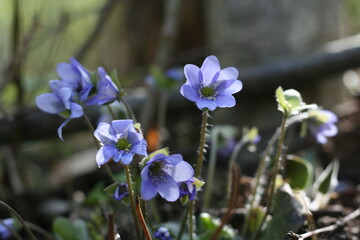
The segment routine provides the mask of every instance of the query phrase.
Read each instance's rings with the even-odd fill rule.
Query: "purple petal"
[[[148,161],[147,162],[146,164],[151,164],[152,162],[159,161],[164,161],[163,158],[167,157],[165,154],[161,153],[157,153],[155,156]]]
[[[185,161],[181,161],[179,164],[175,165],[172,177],[173,177],[176,182],[183,182],[188,180],[193,177],[194,173],[194,170],[190,164]]]
[[[241,81],[234,79],[229,79],[231,80],[226,80],[221,82],[219,86],[217,87],[217,91],[218,91],[220,95],[230,95],[238,92],[242,89],[243,85]]]
[[[151,182],[153,181],[144,181],[144,178],[141,185],[141,195],[144,200],[150,200],[156,196],[157,192],[156,186]]]
[[[195,65],[191,64],[187,64],[186,66],[185,64],[184,70],[185,76],[189,84],[190,85],[195,88],[199,88],[202,83],[202,81],[200,81],[200,68]]]
[[[235,106],[236,103],[235,98],[231,95],[227,95],[223,96],[217,96],[216,101],[217,106],[220,107],[231,107]]]
[[[136,132],[135,128],[130,128],[129,127],[128,132],[127,138],[128,140],[131,144],[139,142],[142,138],[143,139],[142,133],[140,133]]]
[[[237,79],[239,73],[237,69],[233,67],[230,67],[220,70],[220,74],[218,78],[219,81],[223,80],[236,79]]]
[[[115,162],[117,162],[121,161],[124,153],[124,151],[122,150],[118,151],[120,150],[116,149],[116,152],[113,158],[114,163]]]
[[[113,120],[111,124],[117,135],[123,134],[126,130],[126,135],[129,127],[133,127],[133,120],[128,119],[126,120]]]
[[[148,173],[149,167],[152,165],[150,164],[146,164],[142,170],[141,173],[141,177],[143,181],[149,181],[149,177]]]
[[[72,119],[69,118],[67,119],[58,127],[57,131],[58,135],[62,142],[63,140],[64,142],[62,135],[62,131],[63,127],[65,127],[67,123]]]
[[[321,112],[327,115],[329,119],[328,122],[330,122],[334,123],[338,121],[338,117],[332,112],[328,110],[321,110]]]
[[[205,108],[207,108],[211,111],[214,111],[216,109],[217,105],[215,101],[214,100],[204,99],[198,99],[196,103],[197,107],[201,110]]]
[[[121,162],[125,165],[129,165],[131,162],[133,158],[134,154],[135,153],[129,152],[125,153],[124,153],[121,158]]]
[[[102,143],[106,145],[115,145],[117,141],[117,140],[114,136],[112,130],[113,130],[110,125],[110,124],[102,122],[103,123],[100,123],[94,133],[94,136]]]
[[[60,99],[53,93],[46,93],[36,97],[36,104],[38,107],[40,109],[45,112],[52,114],[57,114],[65,111],[66,110],[65,107]]]
[[[82,116],[83,116],[83,110],[82,106],[76,103],[71,102],[70,104],[70,108],[71,112],[70,118],[78,118]]]
[[[107,146],[102,146],[98,151],[96,157],[96,161],[99,167],[104,164],[108,162],[117,152],[117,149],[115,147]]]
[[[177,184],[173,178],[167,174],[165,174],[161,177],[163,177],[163,181],[160,181],[157,186],[157,189],[160,195],[166,200],[170,202],[172,202],[176,201],[179,197],[180,193],[179,192],[179,188]]]
[[[70,109],[70,99],[72,94],[72,90],[68,88],[61,88],[59,91],[59,96],[62,101],[64,106],[65,106],[66,109]]]
[[[182,155],[180,154],[174,154],[170,155],[166,157],[164,157],[164,161],[165,160],[169,163],[173,165],[175,165],[181,163],[183,160],[184,162]]]
[[[196,102],[200,97],[199,90],[194,88],[189,84],[186,83],[181,87],[180,92],[183,96],[191,101]]]
[[[132,146],[131,151],[134,153],[139,154],[137,155],[147,156],[147,143],[145,139],[142,139],[142,140]]]
[[[338,133],[338,129],[335,124],[326,124],[321,126],[321,130],[322,134],[324,134],[326,136],[330,137],[334,136]]]
[[[218,60],[214,55],[210,56],[205,59],[201,68],[201,71],[203,75],[203,85],[205,86],[209,86],[212,82],[214,77],[220,70],[220,65]]]
[[[79,73],[71,64],[67,63],[59,63],[57,66],[57,72],[61,79],[66,81],[71,84],[74,88],[76,88],[78,84],[78,81],[80,77]]]

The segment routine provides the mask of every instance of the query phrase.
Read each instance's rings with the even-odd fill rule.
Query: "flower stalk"
[[[141,238],[138,221],[136,210],[136,206],[134,194],[132,186],[132,182],[131,178],[130,169],[128,165],[124,165],[124,166],[126,177],[127,182],[129,190],[129,195],[130,201],[133,217],[135,228],[137,239],[140,240]]]
[[[5,209],[16,217],[20,222],[24,228],[26,232],[32,240],[37,240],[36,236],[34,234],[30,229],[26,223],[22,218],[14,209],[4,202],[2,201],[0,201],[0,206]]]

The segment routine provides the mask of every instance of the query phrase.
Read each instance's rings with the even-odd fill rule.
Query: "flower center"
[[[132,145],[126,138],[120,138],[116,144],[115,147],[120,150],[127,151],[129,151]]]
[[[151,166],[150,165],[149,170],[151,174],[156,176],[157,175],[158,175],[162,172],[163,168],[163,163],[161,162],[153,162]]]
[[[71,115],[71,110],[67,109],[65,111],[59,114],[61,116],[65,118],[69,118]]]
[[[200,93],[203,98],[211,99],[215,98],[215,90],[213,88],[209,87],[204,87],[200,89]]]

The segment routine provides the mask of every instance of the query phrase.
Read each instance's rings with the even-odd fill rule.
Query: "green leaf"
[[[292,189],[305,189],[311,181],[313,169],[311,164],[306,161],[306,160],[300,157],[292,155],[288,155],[286,158],[285,169],[285,178],[289,183]]]
[[[59,217],[54,220],[52,228],[57,237],[62,240],[90,240],[86,224],[83,220],[78,219],[74,221],[71,221],[66,218],[62,217]]]
[[[155,156],[155,155],[160,154],[164,154],[165,156],[169,156],[169,151],[167,147],[160,149],[152,153],[146,157],[141,161],[140,166],[141,169],[145,166],[146,162],[147,162]]]
[[[301,94],[297,91],[293,89],[288,89],[283,92],[284,96],[285,99],[290,108],[290,110],[294,110],[293,109],[301,106],[305,104],[304,103],[302,99]]]
[[[84,202],[86,204],[95,205],[99,203],[99,201],[100,201],[106,198],[106,196],[103,191],[103,190],[105,186],[104,182],[100,181],[89,191]]]
[[[320,175],[314,184],[314,188],[316,192],[321,192],[319,193],[325,194],[331,191],[336,185],[338,180],[337,179],[339,168],[339,162],[340,161],[336,160],[332,162],[327,166],[327,167]]]
[[[249,215],[249,228],[250,232],[254,232],[259,226],[261,223],[264,216],[264,209],[259,206],[257,207],[251,208],[248,213]]]
[[[283,89],[281,88],[283,87],[278,87],[276,90],[276,95],[275,93],[276,100],[278,104],[278,110],[284,113],[286,112],[288,108],[288,104],[285,98]]]
[[[260,239],[261,240],[284,239],[284,236],[290,231],[297,232],[304,222],[305,218],[302,213],[302,207],[300,203],[291,195],[291,193],[286,191],[284,187],[276,192],[274,200],[273,215],[271,219],[267,224],[264,232]]]
[[[103,191],[110,196],[113,196],[118,185],[118,183],[114,183],[104,188]]]
[[[200,216],[200,229],[203,233],[199,236],[198,240],[204,240],[209,239],[212,234],[217,228],[220,224],[220,220],[216,218],[210,217],[212,216],[206,213],[201,213]],[[219,240],[233,240],[235,236],[235,230],[228,226],[224,226],[220,234]]]

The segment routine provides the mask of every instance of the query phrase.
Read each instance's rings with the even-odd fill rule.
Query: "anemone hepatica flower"
[[[171,240],[173,239],[170,232],[168,228],[164,227],[161,227],[157,229],[154,235],[155,239],[162,240]]]
[[[74,57],[70,58],[70,63],[59,63],[57,66],[57,72],[63,82],[68,85],[68,87],[72,88],[78,95],[80,101],[82,101],[86,100],[90,92],[93,87],[93,85],[91,82],[91,77],[89,73],[86,68],[83,67]]]
[[[125,197],[129,195],[128,185],[126,183],[122,183],[117,186],[113,196],[115,199],[120,201],[121,200]]]
[[[227,108],[235,106],[236,102],[232,94],[239,92],[242,88],[242,81],[237,80],[238,72],[235,68],[229,67],[221,70],[218,59],[214,56],[208,56],[205,60],[200,68],[192,64],[185,65],[184,71],[187,81],[180,89],[181,94],[186,98],[196,103],[197,107],[201,110],[206,108],[212,111],[218,107]]]
[[[110,77],[101,66],[100,68],[99,66],[98,71],[99,80],[98,82],[96,91],[96,95],[92,97],[84,103],[87,105],[102,105],[113,102],[113,101],[117,99],[119,95],[119,91],[117,87],[113,82]]]
[[[190,164],[183,160],[182,156],[179,154],[174,154],[168,156],[162,153],[158,153],[152,158],[147,161],[144,167],[141,172],[142,181],[141,190],[141,195],[144,200],[149,200],[155,197],[158,192],[161,197],[170,202],[176,201],[179,198],[180,194],[178,183],[188,181],[192,176],[193,178],[194,171]]]
[[[186,194],[189,198],[189,200],[194,200],[196,196],[196,186],[194,184],[195,180],[193,177],[191,178],[185,182],[178,183],[180,192],[180,197],[186,196]]]
[[[97,153],[96,158],[97,163],[99,167],[108,162],[111,158],[115,163],[120,161],[127,166],[132,160],[134,154],[138,154],[143,156],[147,156],[146,150],[147,144],[140,129],[135,127],[132,120],[115,120],[110,124],[101,122],[94,133],[94,136],[103,144]]]
[[[312,134],[316,139],[317,142],[321,144],[325,144],[327,141],[327,137],[331,137],[335,136],[338,132],[337,126],[335,124],[338,120],[337,116],[332,112],[327,110],[313,110],[309,112],[310,117],[309,120],[309,129]]]
[[[9,239],[12,235],[10,229],[14,229],[14,219],[10,218],[9,218],[2,220],[2,222],[0,224],[0,239]]]
[[[64,117],[67,118],[65,122],[62,123],[58,129],[58,134],[60,139],[63,140],[62,135],[62,128],[71,120],[69,119],[78,118],[83,115],[83,110],[81,106],[73,101],[73,93],[71,89],[65,84],[61,81],[57,80],[53,80],[48,83],[53,92],[51,93],[47,93],[40,95],[36,97],[36,105],[43,111],[52,114],[59,114]]]

